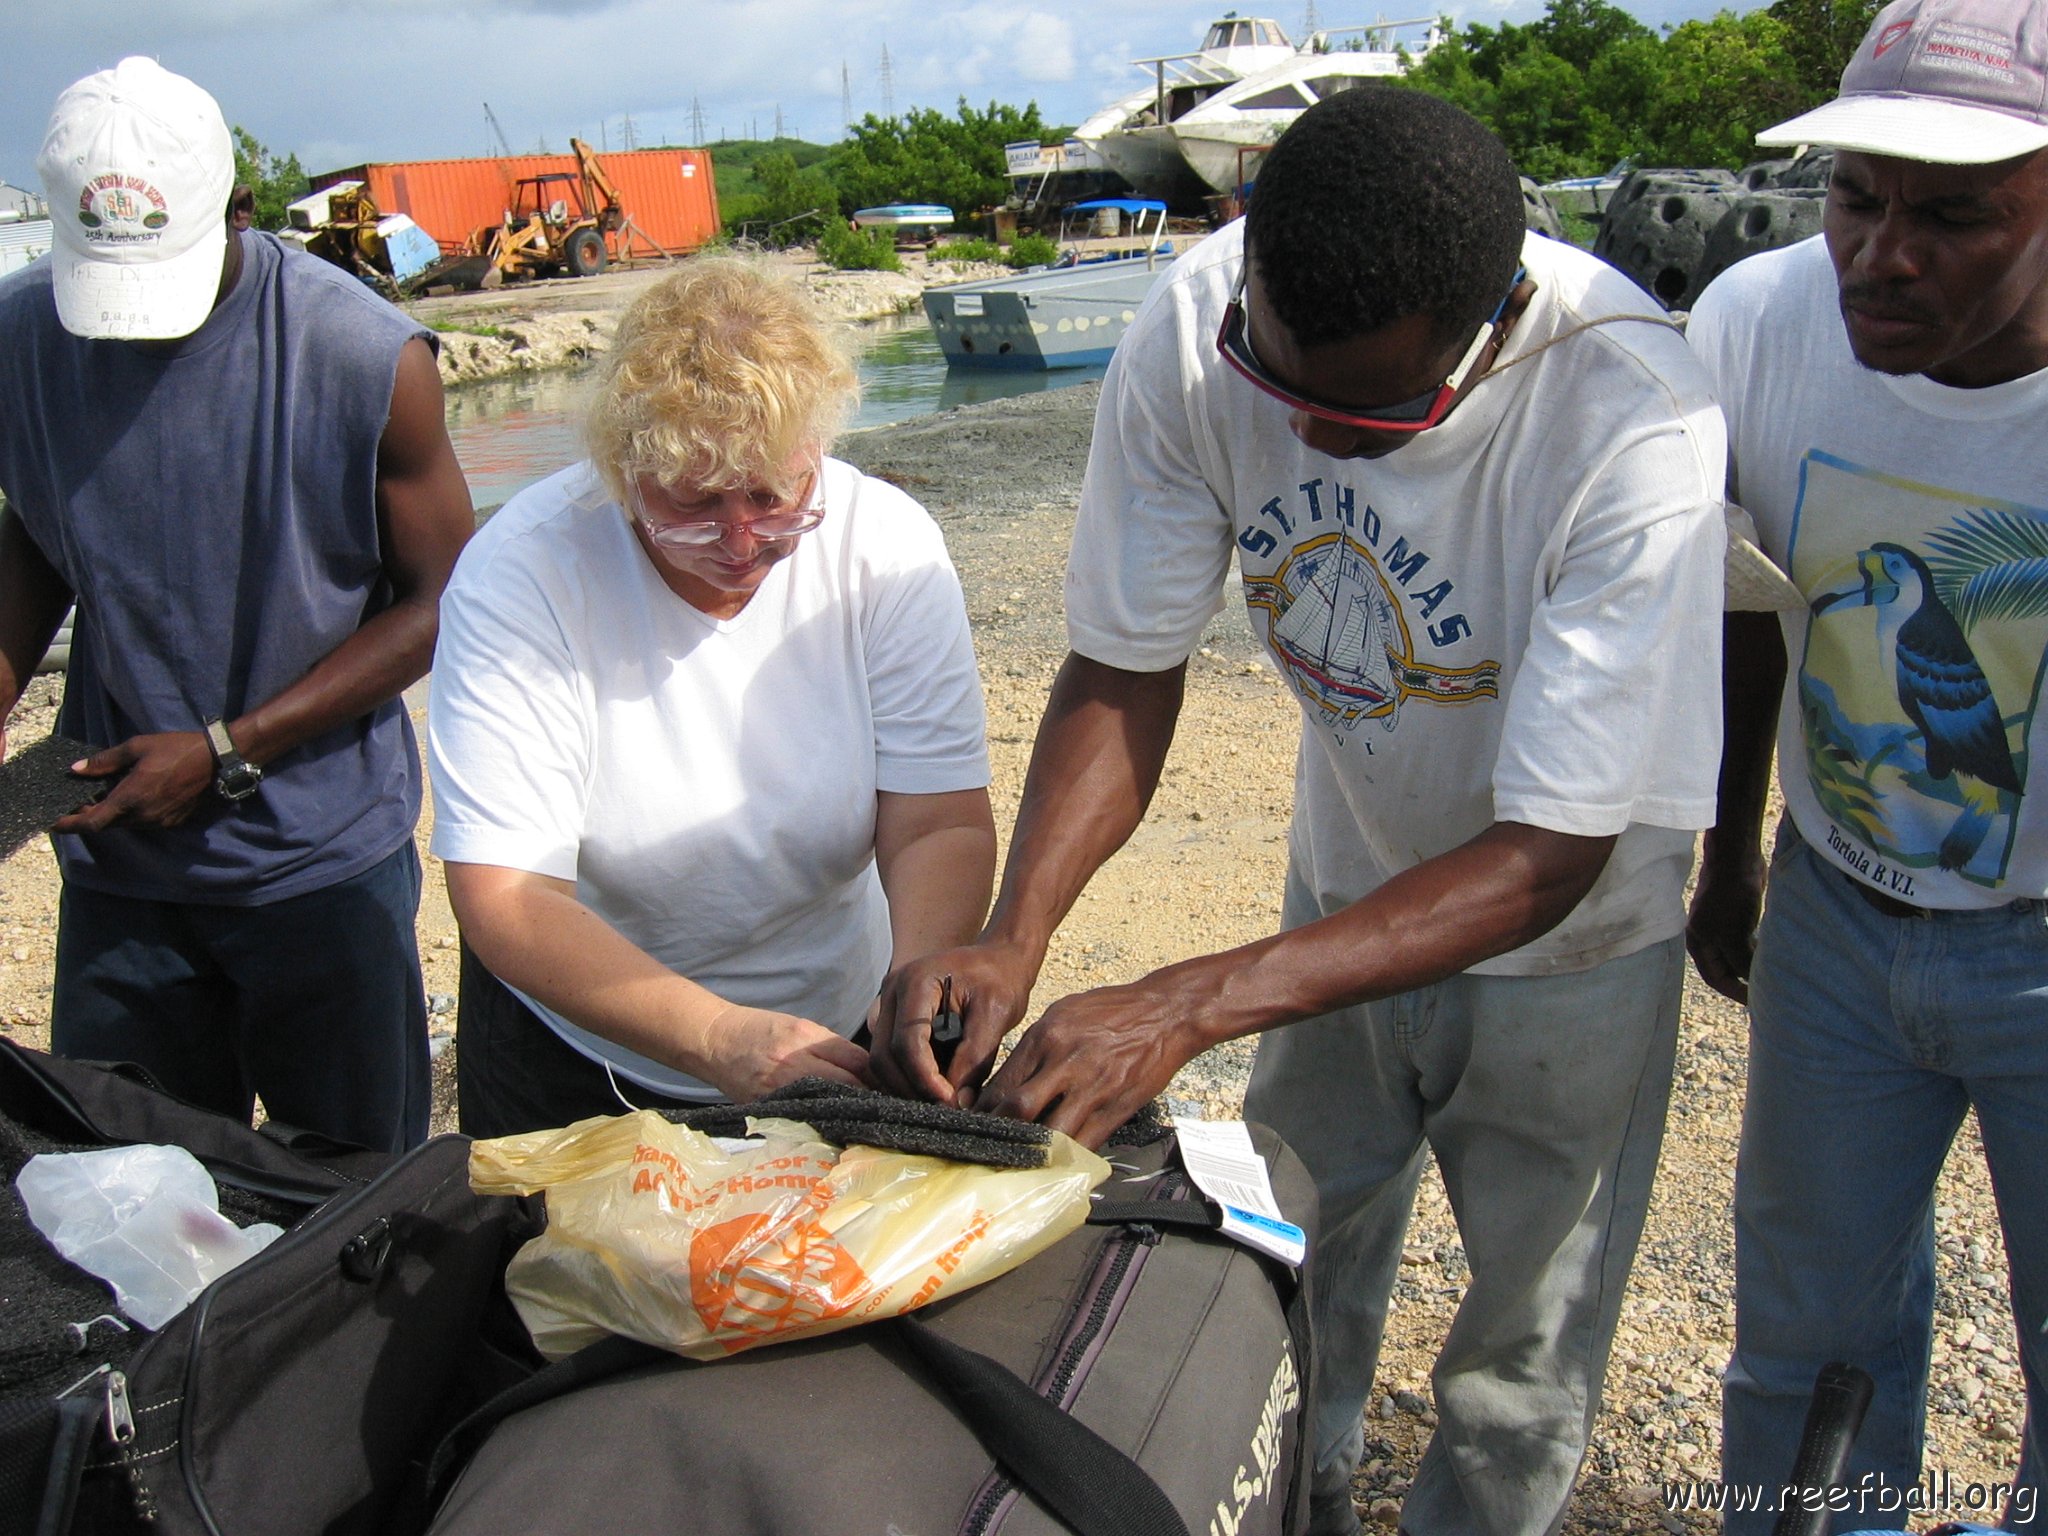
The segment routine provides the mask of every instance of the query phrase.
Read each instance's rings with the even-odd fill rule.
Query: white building
[[[52,225],[47,218],[22,219],[0,216],[0,275],[4,275],[28,264],[45,254],[50,249]]]
[[[46,213],[43,199],[39,193],[0,181],[0,220],[5,220],[11,216],[17,218],[42,218]]]

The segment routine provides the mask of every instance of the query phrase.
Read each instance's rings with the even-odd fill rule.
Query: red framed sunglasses
[[[1295,411],[1343,425],[1376,431],[1415,433],[1439,425],[1480,359],[1514,292],[1527,273],[1520,267],[1491,318],[1482,326],[1446,381],[1436,389],[1407,401],[1366,412],[1315,401],[1299,395],[1273,377],[1255,355],[1249,340],[1243,299],[1249,263],[1242,266],[1228,302],[1216,344],[1221,357],[1250,384]]]

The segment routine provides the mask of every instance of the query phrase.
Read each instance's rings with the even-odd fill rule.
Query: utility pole
[[[774,138],[778,141],[784,137],[784,117],[780,102],[775,105],[774,116]]]
[[[693,96],[691,107],[691,145],[700,146],[705,142],[706,124],[706,117],[699,98]]]
[[[842,133],[850,132],[853,109],[850,81],[850,72],[846,61],[842,59]]]
[[[1303,35],[1301,39],[1302,46],[1307,46],[1321,28],[1315,0],[1307,0],[1303,24]]]
[[[622,117],[622,148],[629,152],[635,150],[639,147],[637,128],[633,118],[629,113]]]
[[[881,52],[879,71],[879,87],[884,118],[893,118],[895,114],[893,92],[893,68],[888,50],[885,43]]]

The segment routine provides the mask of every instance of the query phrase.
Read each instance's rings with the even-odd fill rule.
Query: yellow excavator
[[[613,239],[628,221],[617,189],[586,142],[571,138],[570,145],[578,166],[577,172],[554,172],[519,180],[514,187],[514,199],[501,224],[486,226],[473,233],[467,249],[490,262],[481,285],[492,289],[508,279],[558,275],[587,276],[603,271],[611,257]]]

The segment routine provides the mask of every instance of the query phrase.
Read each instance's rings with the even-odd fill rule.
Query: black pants
[[[459,1129],[474,1138],[493,1137],[561,1127],[592,1116],[623,1113],[630,1108],[689,1107],[691,1102],[672,1098],[622,1078],[615,1086],[605,1067],[570,1047],[514,993],[485,968],[466,944],[462,945],[457,1040]]]
[[[247,1121],[258,1094],[272,1119],[376,1150],[402,1151],[425,1140],[431,1096],[426,1014],[415,932],[421,874],[411,840],[359,876],[299,896],[248,908],[119,897],[67,883],[61,895],[52,1016],[52,1050],[61,1057],[138,1062],[176,1097]]]

